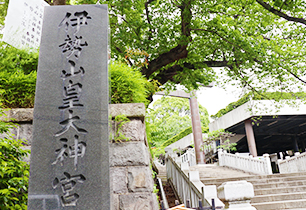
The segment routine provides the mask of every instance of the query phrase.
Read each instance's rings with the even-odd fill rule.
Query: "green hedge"
[[[113,62],[110,66],[110,71],[109,69],[111,81],[111,102],[116,104],[119,103],[144,103],[148,106],[149,102],[147,99],[150,94],[150,90],[154,90],[154,85],[147,81],[145,77],[141,73],[141,72],[135,69],[131,68],[127,64],[117,62]]]
[[[13,73],[4,72],[0,72],[0,97],[1,95],[0,101],[3,105],[3,107],[8,108],[29,108],[34,107],[35,90],[36,84],[36,72],[34,71],[25,75],[23,71],[17,71]]]
[[[29,57],[23,56],[23,60],[18,58],[14,59],[11,58],[14,53],[16,57],[20,57],[17,50],[7,50],[7,49],[2,52],[5,53],[10,57],[3,60],[2,61],[3,66],[0,67],[0,92],[0,102],[3,108],[30,108],[34,107],[36,80],[37,75],[36,70],[37,64],[36,60],[37,60],[36,54],[30,53]],[[158,86],[154,82],[150,83],[138,70],[130,68],[125,64],[115,62],[110,65],[109,73],[110,71],[111,89],[111,103],[144,103],[148,106],[149,102],[147,99],[149,95],[157,90]],[[34,68],[33,65],[36,65]]]
[[[284,99],[306,99],[306,93],[302,92],[291,93],[277,92],[268,92],[260,94],[256,93],[250,93],[245,95],[237,101],[235,102],[230,103],[227,107],[218,111],[217,114],[213,115],[210,116],[214,119],[215,119],[219,118],[229,112],[244,104],[252,99],[253,100],[273,100],[278,101]]]
[[[163,148],[164,148],[179,140],[188,135],[191,133],[192,133],[192,126],[189,127],[182,131],[178,134],[164,142],[161,146]],[[207,133],[209,132],[209,128],[207,127],[202,127],[202,133]]]

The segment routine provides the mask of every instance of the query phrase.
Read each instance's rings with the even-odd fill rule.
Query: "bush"
[[[36,72],[34,71],[26,75],[23,71],[17,71],[10,73],[4,72],[0,72],[0,94],[1,98],[0,99],[3,104],[3,107],[8,108],[29,108],[34,107],[35,90],[36,84]]]
[[[226,108],[219,110],[216,114],[211,116],[214,119],[220,118],[220,117],[233,110],[251,100],[273,100],[278,101],[284,99],[294,100],[297,99],[304,99],[304,101],[306,97],[306,93],[302,92],[291,93],[279,92],[268,92],[264,93],[260,93],[262,94],[254,93],[249,93],[245,95],[237,101],[235,102],[230,103]]]
[[[38,51],[28,52],[30,51],[17,49],[11,46],[4,43],[5,42],[0,42],[0,72],[4,71],[10,73],[14,73],[18,71],[20,71],[24,73],[24,74],[28,74],[32,72],[37,70],[38,60],[38,55],[39,55]]]
[[[29,164],[23,161],[22,159],[29,154],[30,151],[22,149],[23,144],[24,142],[20,140],[16,140],[12,138],[12,134],[7,131],[7,137],[0,139],[0,209],[8,210],[9,209],[27,209],[27,196],[28,186],[29,168]],[[8,129],[10,125],[1,122],[1,131],[9,130]]]
[[[3,107],[16,108],[28,108],[34,106],[34,102],[36,81],[36,72],[38,61],[38,52],[29,52],[25,50],[20,50],[6,44],[0,41],[0,100],[3,104]]]
[[[182,131],[178,134],[164,142],[164,143],[160,146],[164,148],[177,141],[183,138],[191,133],[192,133],[192,126],[189,127]],[[208,127],[202,127],[202,133],[206,133],[210,130],[209,129]]]
[[[152,148],[151,149],[151,153],[152,157],[158,157],[162,154],[165,154],[165,147],[166,147],[179,140],[192,133],[192,126],[190,126],[171,138],[162,143],[160,147]],[[208,133],[209,129],[208,127],[202,127],[202,133]]]
[[[145,77],[137,70],[129,67],[123,63],[113,62],[110,66],[109,73],[110,71],[111,85],[111,102],[116,104],[117,103],[145,103],[146,105],[150,104],[147,98],[151,93],[152,91],[156,90],[155,85],[147,81]]]

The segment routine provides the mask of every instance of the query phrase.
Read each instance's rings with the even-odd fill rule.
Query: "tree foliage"
[[[112,42],[112,58],[125,60],[131,66],[140,68],[142,73],[148,80],[156,79],[161,85],[168,84],[180,84],[190,89],[197,89],[200,83],[206,85],[217,78],[212,67],[224,67],[224,74],[228,75],[232,82],[253,91],[287,91],[291,88],[301,89],[305,82],[305,41],[304,37],[306,21],[303,14],[306,9],[306,2],[299,0],[295,1],[279,0],[243,0],[239,1],[229,0],[206,1],[195,0],[99,0],[101,4],[105,3],[109,5],[109,11]],[[96,4],[98,0],[73,0],[67,4]],[[51,4],[64,4],[65,0],[47,0]],[[8,0],[1,6],[5,9]]]
[[[263,100],[272,99],[276,101],[278,101],[282,99],[295,100],[297,99],[306,100],[306,93],[302,92],[291,93],[277,92],[268,92],[264,93],[259,93],[261,94],[256,93],[254,94],[250,93],[246,94],[240,98],[240,99],[235,102],[233,102],[226,106],[226,108],[219,110],[216,114],[211,116],[214,120],[215,119],[219,118],[229,112],[246,103],[251,100]]]
[[[183,130],[191,126],[190,108],[188,99],[183,98],[169,97],[164,97],[154,102],[152,109],[150,107],[146,116],[146,121],[147,135],[149,140],[153,146],[159,146],[172,137],[178,134]],[[203,106],[199,105],[201,123],[203,127],[207,127],[209,123],[208,114],[207,110]]]
[[[212,67],[224,67],[223,73],[230,77],[229,81],[253,91],[288,91],[294,84],[294,88],[301,89],[304,84],[305,60],[305,24],[304,13],[306,5],[303,1],[271,0],[244,0],[240,1],[226,0],[209,1],[195,0],[172,0],[168,1],[162,0],[108,0],[99,2],[109,4],[112,44],[112,58],[124,58],[129,65],[136,66],[141,60],[147,64],[140,67],[143,75],[150,79],[156,79],[162,84],[181,84],[190,89],[196,89],[200,83],[206,85],[217,78]],[[130,50],[145,52],[138,56],[129,57]],[[76,0],[75,3],[96,3],[96,0]]]

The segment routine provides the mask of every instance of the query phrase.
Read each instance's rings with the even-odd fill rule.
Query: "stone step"
[[[276,194],[291,193],[302,192],[306,192],[306,185],[304,186],[297,186],[287,187],[283,187],[271,188],[273,187],[261,189],[256,189],[254,190],[255,196],[262,195]],[[285,184],[284,182],[283,184]]]
[[[255,207],[258,210],[282,210],[286,209],[295,210],[304,210],[306,205],[306,199],[302,199],[300,200],[294,200],[276,201],[272,202],[256,203],[251,203],[251,205]]]
[[[299,180],[297,181],[293,181],[281,182],[271,183],[267,183],[253,184],[254,189],[256,190],[256,189],[273,188],[291,187],[296,186],[302,186],[306,185],[306,180]]]
[[[278,201],[293,200],[306,199],[306,192],[299,192],[295,193],[287,193],[277,194],[261,195],[255,196],[255,197],[251,199],[251,203],[258,203],[269,202]]]
[[[253,184],[258,184],[273,183],[284,182],[291,181],[295,181],[306,180],[306,176],[293,176],[289,177],[283,177],[267,178],[253,179],[247,180]]]
[[[245,180],[252,183],[254,185],[277,183],[281,183],[293,181],[302,181],[306,180],[306,174],[300,175],[302,174],[294,174],[293,176],[289,176],[288,174],[285,176],[275,176],[275,177],[270,175],[268,176],[257,176],[237,177],[228,178],[216,179],[201,179],[202,182],[207,185],[215,185],[219,186],[220,185],[224,182],[230,181],[234,181]]]

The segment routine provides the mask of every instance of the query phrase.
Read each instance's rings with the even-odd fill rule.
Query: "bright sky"
[[[204,107],[208,110],[209,116],[215,114],[221,109],[225,108],[229,103],[236,101],[239,99],[241,93],[241,89],[228,85],[227,87],[226,85],[226,90],[222,88],[215,86],[211,88],[201,88],[201,90],[197,91],[197,94],[198,102]],[[152,104],[153,103],[162,97],[161,95],[154,95]]]
[[[219,86],[215,85],[211,88],[203,87],[198,91],[197,92],[197,97],[198,101],[201,105],[207,109],[209,116],[212,115],[216,114],[219,110],[224,108],[230,103],[238,100],[242,95],[242,89],[236,86],[233,86],[229,84],[224,86],[226,87],[225,88],[217,87]],[[152,104],[153,103],[162,97],[161,95],[154,95]],[[219,68],[215,68],[215,69],[217,71],[217,75],[220,71]],[[212,119],[209,120],[212,121]]]

